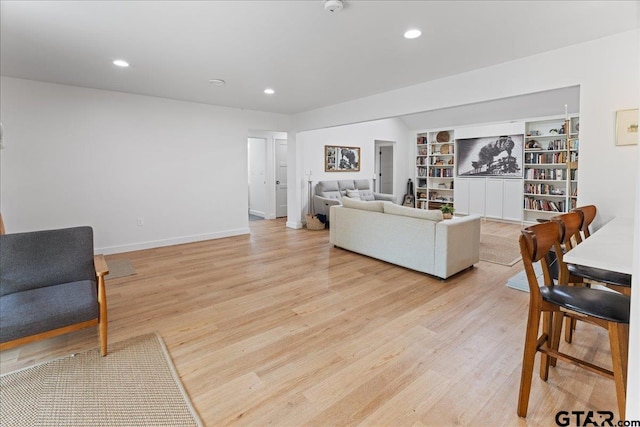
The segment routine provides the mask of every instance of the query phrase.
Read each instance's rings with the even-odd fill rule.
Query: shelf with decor
[[[579,117],[560,117],[537,121],[527,122],[524,148],[523,205],[523,220],[528,223],[546,219],[557,214],[567,212],[576,206],[578,185],[577,176],[579,145],[578,135],[579,127]]]
[[[439,209],[444,204],[453,204],[453,185],[455,173],[455,159],[453,137],[453,130],[437,130],[417,133],[416,170],[416,207],[423,209]]]

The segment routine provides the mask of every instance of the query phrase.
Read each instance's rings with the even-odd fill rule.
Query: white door
[[[283,217],[287,216],[287,140],[281,139],[275,139],[275,145],[276,179],[276,217]]]
[[[380,171],[379,176],[380,188],[379,192],[385,194],[393,194],[393,146],[391,145],[389,146],[381,146],[379,151],[380,159]]]

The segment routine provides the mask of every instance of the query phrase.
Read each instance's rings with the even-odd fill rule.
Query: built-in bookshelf
[[[453,205],[454,201],[453,194],[454,190],[455,160],[453,130],[435,130],[417,134],[416,155],[416,186],[415,191],[416,207],[423,209],[439,209],[444,204],[448,203]]]
[[[566,118],[560,117],[537,121],[527,122],[524,149],[524,183],[523,220],[528,223],[546,219],[556,214],[567,212],[576,206],[578,186],[579,116]]]

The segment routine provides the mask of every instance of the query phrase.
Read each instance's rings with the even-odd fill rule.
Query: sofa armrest
[[[105,259],[103,255],[95,255],[94,258],[94,265],[96,272],[96,276],[99,277],[103,277],[108,274],[109,274],[109,271],[108,266]]]
[[[479,262],[479,249],[481,218],[479,215],[469,215],[462,217],[455,217],[449,220],[440,221],[436,225],[435,254],[435,262],[436,274],[440,277],[446,278],[458,272]]]
[[[329,210],[331,206],[337,206],[341,205],[340,200],[336,199],[328,198],[316,195],[315,195],[313,199],[314,207],[314,213],[319,214],[329,215]]]
[[[388,201],[389,201],[395,204],[396,203],[395,198],[392,194],[385,194],[373,192],[375,200]]]

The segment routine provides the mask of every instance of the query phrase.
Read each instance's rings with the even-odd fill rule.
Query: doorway
[[[393,194],[394,186],[394,153],[395,143],[391,141],[383,141],[375,140],[375,147],[376,156],[375,167],[375,174],[377,178],[374,191],[385,194]]]
[[[266,138],[248,138],[248,153],[249,163],[248,171],[249,175],[248,180],[248,196],[249,220],[265,219],[267,209],[266,188],[266,162],[267,142]]]
[[[248,140],[248,212],[249,220],[266,219],[273,219],[279,217],[286,217],[287,213],[287,133],[283,132],[261,131],[254,131],[250,130]]]

